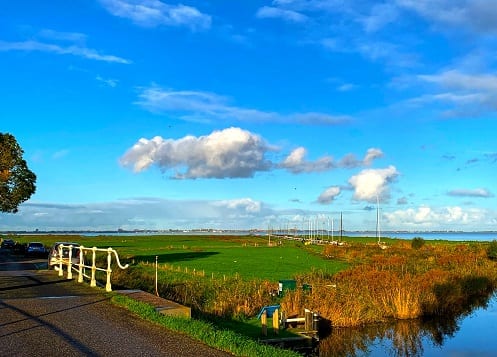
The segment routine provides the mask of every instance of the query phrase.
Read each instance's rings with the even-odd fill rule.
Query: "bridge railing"
[[[82,283],[85,277],[90,280],[90,286],[94,288],[97,284],[96,277],[96,271],[101,271],[106,273],[106,291],[112,291],[111,282],[112,266],[112,256],[114,256],[118,267],[121,269],[127,269],[129,265],[127,264],[123,266],[120,261],[117,251],[111,248],[99,248],[95,247],[89,248],[82,246],[65,245],[61,244],[58,247],[58,251],[57,264],[59,268],[59,276],[64,276],[64,266],[66,266],[67,276],[68,279],[73,279],[73,270],[77,272],[78,276],[78,282]],[[107,262],[106,267],[97,267],[97,252],[103,252],[107,254]],[[74,250],[79,250],[79,262],[74,264],[72,260]],[[68,258],[64,258],[64,252],[68,251]],[[90,275],[86,274],[86,269],[91,271]],[[88,258],[89,253],[91,253],[91,262]]]

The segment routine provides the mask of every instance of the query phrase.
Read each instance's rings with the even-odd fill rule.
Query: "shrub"
[[[411,246],[414,249],[419,249],[424,246],[425,242],[425,240],[421,237],[416,237],[412,239]]]
[[[497,240],[493,240],[489,245],[487,248],[486,253],[487,251],[487,256],[488,258],[493,260],[497,260]]]

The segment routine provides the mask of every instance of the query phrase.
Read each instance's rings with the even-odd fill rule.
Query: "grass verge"
[[[114,295],[111,300],[115,304],[124,307],[146,320],[160,325],[173,331],[185,334],[211,347],[228,352],[236,356],[256,357],[261,356],[286,357],[302,357],[297,352],[277,348],[269,345],[265,345],[229,330],[221,330],[212,324],[204,321],[163,315],[155,311],[153,307],[149,305],[121,295]]]

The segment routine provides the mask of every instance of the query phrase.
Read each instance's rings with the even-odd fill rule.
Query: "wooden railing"
[[[111,248],[104,249],[95,247],[89,248],[82,246],[65,245],[61,244],[58,247],[58,252],[57,263],[60,277],[64,275],[64,267],[66,265],[67,279],[73,279],[73,270],[77,271],[79,284],[83,282],[85,277],[90,280],[90,286],[93,287],[97,286],[96,273],[98,271],[106,272],[106,283],[105,287],[106,291],[112,291],[111,282],[111,275],[112,271],[111,267],[112,263],[112,255],[115,255],[115,260],[119,268],[123,269],[127,269],[129,265],[127,264],[123,266],[120,262],[117,251]],[[97,252],[103,252],[107,253],[107,267],[98,267],[96,258]],[[79,263],[73,264],[72,259],[74,250],[79,250]],[[86,275],[86,269],[91,270],[91,275]],[[68,253],[68,258],[63,258],[66,250]],[[91,263],[87,257],[91,251]]]

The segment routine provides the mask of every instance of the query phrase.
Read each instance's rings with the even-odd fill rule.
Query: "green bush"
[[[486,251],[488,259],[497,260],[497,242],[496,240],[492,240],[494,241],[490,242],[489,246],[488,246]]]
[[[421,237],[416,237],[412,239],[411,246],[414,249],[419,249],[424,246],[425,242],[425,240]]]

